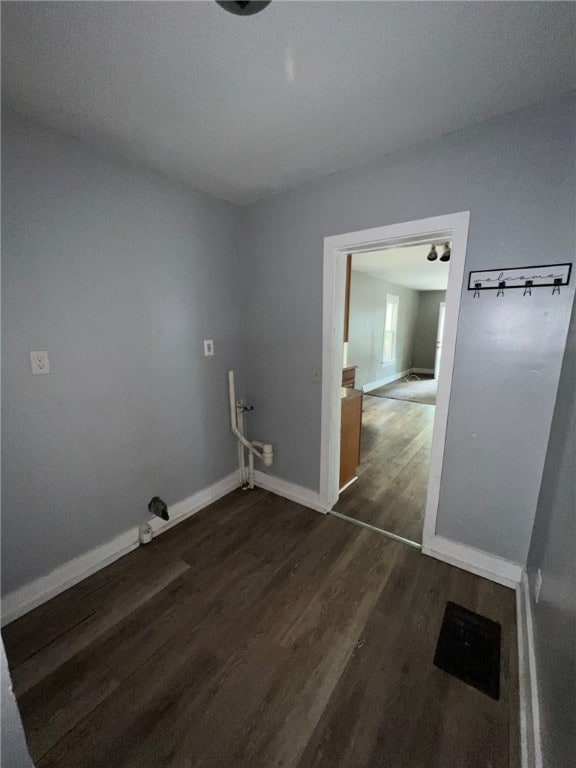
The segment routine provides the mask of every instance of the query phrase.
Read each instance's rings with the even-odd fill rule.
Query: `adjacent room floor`
[[[514,592],[428,557],[414,549],[331,516],[323,516],[258,489],[230,495],[5,628],[4,637],[30,750],[38,768],[227,768],[234,765],[249,768],[382,768],[518,768],[517,662]],[[446,601],[454,601],[502,623],[501,699],[496,701],[435,667],[432,661]]]
[[[342,492],[334,509],[348,516],[371,524],[417,543],[421,543],[429,468],[433,424],[435,407],[415,402],[364,395],[364,410],[362,416],[361,461],[358,472],[358,480]]]
[[[369,395],[378,397],[404,400],[431,405],[436,405],[437,391],[437,387],[438,381],[432,375],[419,375],[418,378],[414,377],[407,377],[383,386],[371,391]]]

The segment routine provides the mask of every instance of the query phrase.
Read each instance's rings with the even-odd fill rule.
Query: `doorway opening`
[[[425,546],[435,533],[458,315],[463,277],[469,215],[465,212],[334,237],[325,239],[322,442],[321,451],[321,494],[324,507],[332,513],[417,547]]]

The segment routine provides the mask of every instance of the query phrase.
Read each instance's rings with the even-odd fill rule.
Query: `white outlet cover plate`
[[[50,373],[50,365],[47,351],[31,351],[30,354],[32,373],[36,375],[41,374],[46,374]]]
[[[207,356],[213,356],[214,354],[214,347],[213,340],[204,340],[204,355]]]

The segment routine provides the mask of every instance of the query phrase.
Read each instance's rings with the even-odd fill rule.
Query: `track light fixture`
[[[434,244],[430,245],[430,250],[427,256],[427,260],[432,262],[438,259],[443,262],[449,262],[451,255],[451,246],[449,242],[445,242],[443,246],[443,253],[439,258],[436,248],[438,247]]]

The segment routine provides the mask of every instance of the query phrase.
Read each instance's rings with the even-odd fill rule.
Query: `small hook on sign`
[[[481,284],[480,282],[476,282],[474,285],[475,289],[474,291],[473,298],[477,298],[480,297],[480,290]]]
[[[498,282],[498,286],[497,297],[504,296],[504,290],[506,286],[506,285],[505,281]]]
[[[526,280],[524,289],[523,296],[530,295],[531,297],[532,293],[533,280]]]
[[[554,285],[552,293],[552,295],[556,294],[560,295],[560,287],[562,283],[562,279],[560,278],[554,278]]]

